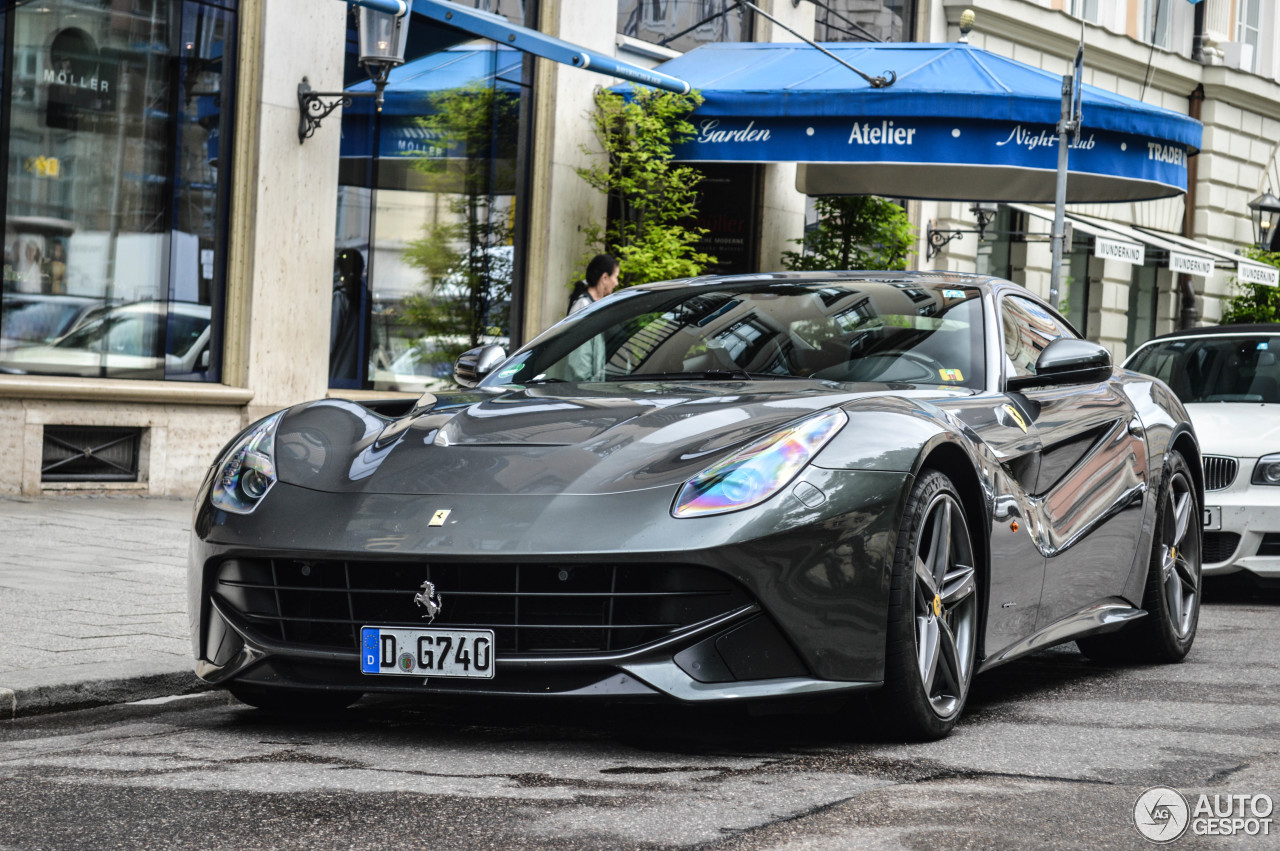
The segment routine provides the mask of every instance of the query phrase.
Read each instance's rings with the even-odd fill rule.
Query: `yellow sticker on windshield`
[[[938,371],[943,381],[964,381],[963,376],[960,369],[939,369]]]

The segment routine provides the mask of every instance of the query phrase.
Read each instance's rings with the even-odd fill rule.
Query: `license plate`
[[[364,626],[361,631],[361,669],[364,674],[454,678],[494,678],[493,652],[494,634],[492,630],[408,628],[396,628]]]
[[[1208,506],[1203,509],[1203,529],[1210,531],[1216,531],[1221,529],[1221,507]]]

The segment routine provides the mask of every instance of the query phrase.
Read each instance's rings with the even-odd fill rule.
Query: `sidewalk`
[[[0,498],[0,719],[51,711],[181,693],[200,687],[193,670],[186,610],[185,569],[191,513],[191,502],[124,496],[70,496],[51,498]]]

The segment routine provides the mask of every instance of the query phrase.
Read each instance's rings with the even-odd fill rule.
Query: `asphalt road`
[[[1157,668],[1097,666],[1066,645],[979,676],[967,715],[953,736],[939,743],[906,745],[877,738],[871,720],[859,712],[765,715],[733,710],[599,707],[564,704],[424,702],[371,698],[327,720],[273,717],[242,707],[219,692],[0,723],[0,849],[91,848],[595,849],[648,848],[769,849],[1152,848],[1133,825],[1134,802],[1150,786],[1173,786],[1195,807],[1199,795],[1280,795],[1280,595],[1218,584],[1209,586],[1197,644],[1184,664]],[[1280,829],[1267,836],[1195,836],[1188,830],[1174,848],[1280,848]]]

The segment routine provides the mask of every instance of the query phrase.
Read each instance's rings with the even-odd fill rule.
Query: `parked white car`
[[[1158,377],[1170,386],[1187,408],[1202,448],[1205,486],[1203,574],[1208,575],[1247,571],[1261,579],[1280,579],[1280,324],[1220,326],[1192,329],[1158,337],[1138,347],[1125,363],[1126,368]]]

